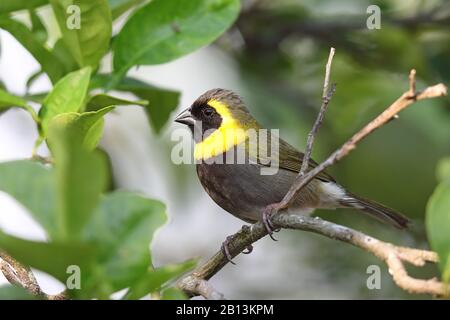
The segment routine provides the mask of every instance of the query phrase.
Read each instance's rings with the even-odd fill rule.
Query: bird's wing
[[[279,159],[279,168],[297,173],[301,172],[300,171],[302,162],[304,157],[304,153],[300,152],[295,148],[280,138],[279,139],[279,145],[278,152],[270,150],[270,152],[266,152],[270,145],[270,139],[266,146],[263,144],[258,144],[258,152],[250,150],[250,155],[254,155],[253,159],[257,159],[258,163],[269,166],[270,164],[270,159]],[[316,176],[316,178],[325,182],[335,182],[335,179],[330,175],[324,171]],[[316,167],[319,164],[312,159],[309,160],[308,171],[309,171]]]
[[[296,172],[296,173],[300,172],[302,161],[303,163],[304,153],[300,152],[292,146],[286,142],[280,139],[280,147],[279,151],[280,155],[280,168]],[[315,177],[318,179],[327,182],[335,182],[335,179],[330,175],[324,171]],[[308,172],[314,168],[319,164],[312,159],[310,159],[308,165]]]

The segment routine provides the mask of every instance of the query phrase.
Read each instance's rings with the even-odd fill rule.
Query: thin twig
[[[415,81],[416,71],[417,70],[413,69],[410,71],[409,78],[409,93],[412,97],[413,96],[416,94],[416,88]]]
[[[301,176],[305,174],[308,168],[312,152],[314,141],[318,131],[321,125],[326,111],[329,103],[335,91],[335,84],[333,84],[331,89],[329,89],[329,85],[331,72],[331,67],[333,59],[335,52],[335,48],[331,47],[328,59],[325,70],[325,75],[323,89],[322,100],[322,104],[319,112],[315,122],[311,130],[308,135],[306,147],[300,171],[298,175]]]
[[[324,86],[323,87],[322,99],[325,100],[327,97],[329,93],[329,89],[328,91],[331,73],[331,67],[335,52],[335,48],[331,47],[328,59],[325,70]]]
[[[429,87],[422,91],[417,93],[411,94],[414,90],[415,84],[415,72],[411,70],[410,77],[414,80],[410,82],[410,88],[390,106],[378,116],[354,135],[338,149],[334,152],[324,161],[316,167],[300,177],[297,177],[295,181],[286,195],[276,208],[279,210],[287,208],[291,200],[296,194],[319,174],[329,167],[342,159],[351,151],[356,148],[357,144],[372,132],[385,124],[397,115],[401,111],[415,102],[420,100],[444,96],[447,94],[447,87],[443,84],[439,84]]]
[[[427,262],[438,262],[436,253],[429,251],[395,246],[390,243],[384,242],[349,228],[316,218],[281,213],[272,216],[272,222],[276,227],[309,231],[354,245],[376,256],[387,264],[394,281],[401,288],[412,293],[423,293],[438,296],[444,296],[448,294],[448,288],[442,283],[434,279],[428,280],[416,279],[409,276],[404,266],[403,261],[420,267]],[[346,156],[354,149],[358,143],[375,130],[390,121],[402,110],[419,100],[439,97],[447,95],[447,88],[442,84],[429,87],[420,92],[416,92],[415,85],[415,71],[412,70],[409,77],[410,81],[409,89],[381,114],[355,134],[337,150],[330,155],[326,160],[312,170],[297,178],[284,198],[274,210],[285,208],[296,194],[321,172]],[[222,269],[230,261],[220,250],[186,277],[179,281],[178,287],[191,295],[197,294],[202,295],[201,291],[195,291],[195,283],[199,283],[209,279]],[[258,222],[250,227],[245,226],[238,232],[231,237],[228,246],[231,257],[235,257],[253,243],[267,235],[267,231],[263,223]]]
[[[41,156],[35,153],[34,153],[30,160],[39,162],[45,165],[49,165],[54,164],[53,159],[51,157],[47,157]]]

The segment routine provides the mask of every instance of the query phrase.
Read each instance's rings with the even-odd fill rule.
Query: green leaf
[[[94,112],[74,113],[65,113],[57,116],[52,119],[49,125],[49,136],[51,137],[56,135],[51,133],[54,130],[60,130],[61,128],[65,128],[75,132],[76,138],[81,140],[82,145],[88,150],[92,150],[96,148],[102,136],[104,123],[103,116],[107,113],[114,109],[114,107],[107,107]],[[52,145],[51,138],[48,144]]]
[[[151,264],[150,245],[154,232],[166,222],[165,206],[161,202],[153,200],[131,193],[117,191],[104,197],[97,211],[87,227],[86,238],[100,248],[98,259],[98,264],[102,266],[110,284],[111,293],[126,287],[144,274]]]
[[[48,3],[48,0],[12,0],[6,1],[8,0],[2,0],[0,3],[0,14],[7,13],[20,10],[36,8],[44,5]]]
[[[39,122],[38,116],[32,107],[28,105],[27,101],[24,99],[10,94],[2,89],[0,89],[0,114],[8,109],[12,107],[18,107],[23,109],[29,112],[35,122]]]
[[[155,87],[138,80],[127,78],[125,78],[119,85],[117,89],[131,92],[140,98],[148,101],[145,111],[153,128],[158,134],[167,122],[171,114],[177,107],[179,102],[180,94],[179,92]]]
[[[186,300],[189,298],[188,297],[185,293],[178,289],[173,287],[171,287],[162,291],[161,295],[161,299],[164,300]]]
[[[40,17],[37,14],[35,10],[29,10],[29,14],[32,26],[32,32],[37,40],[42,43],[45,44],[47,40],[48,36],[47,30],[42,22]]]
[[[49,92],[44,92],[40,93],[34,94],[29,94],[25,96],[26,99],[37,103],[39,104],[43,104],[43,102],[47,96],[48,96]]]
[[[126,74],[127,70],[135,65],[149,65],[165,63],[192,52],[212,42],[231,26],[238,15],[240,7],[240,0],[154,0],[136,11],[127,22],[115,39],[113,47],[114,57],[115,82]]]
[[[439,263],[441,270],[443,279],[446,283],[450,281],[450,179],[441,183],[436,189],[430,198],[427,207],[426,223],[428,236],[431,246],[439,255]]]
[[[124,78],[116,85],[115,89],[121,91],[134,93],[139,98],[147,100],[148,104],[144,108],[152,127],[158,134],[160,131],[167,122],[171,114],[177,107],[179,102],[180,92],[156,87],[139,80],[132,78]],[[104,87],[111,81],[111,77],[107,75],[96,75],[92,80],[93,87]]]
[[[59,59],[48,50],[35,36],[26,26],[19,22],[6,17],[0,17],[0,27],[8,32],[20,42],[40,64],[42,69],[49,77],[52,83],[56,82],[64,75],[65,71],[64,66]]]
[[[54,157],[58,196],[57,199],[57,217],[56,221],[59,232],[60,239],[68,239],[81,238],[82,232],[98,203],[100,195],[104,191],[107,184],[107,165],[104,157],[97,152],[88,151],[82,144],[79,134],[79,126],[70,126],[62,128],[56,126],[50,131],[51,135],[49,138],[51,150]]]
[[[138,5],[144,2],[146,0],[108,0],[108,1],[112,14],[113,21],[119,17],[124,13],[134,6]]]
[[[50,238],[55,238],[58,232],[56,222],[57,218],[55,201],[56,199],[55,180],[53,171],[50,168],[38,163],[27,160],[0,163],[0,190],[6,192],[27,208],[32,216],[46,231]]]
[[[5,109],[16,106],[19,107],[26,109],[28,105],[27,106],[27,101],[19,97],[10,94],[2,89],[0,89],[0,110]]]
[[[446,158],[440,160],[437,166],[437,176],[439,181],[450,180],[450,157],[446,157]]]
[[[34,83],[40,76],[44,74],[45,73],[41,70],[43,69],[40,69],[38,70],[32,74],[31,74],[26,83],[26,89],[28,93],[29,91],[29,90]]]
[[[160,290],[162,286],[170,280],[174,280],[195,267],[197,261],[190,260],[180,264],[167,265],[163,267],[159,268],[155,270],[148,270],[146,274],[141,277],[132,285],[127,293],[124,297],[124,299],[132,300],[139,299],[148,294],[156,291]]]
[[[147,106],[149,101],[144,100],[132,101],[112,96],[105,94],[99,94],[91,97],[87,104],[86,110],[91,111],[95,111],[107,107],[111,106],[126,105],[132,105]]]
[[[24,289],[24,288],[13,285],[4,285],[0,286],[0,300],[35,300],[40,299],[36,296],[32,295]]]
[[[69,243],[53,243],[36,242],[17,238],[0,232],[0,247],[20,262],[24,264],[48,273],[64,283],[65,283],[68,276],[67,267],[73,265],[80,267],[82,276],[87,276],[87,272],[90,268],[94,260],[95,252],[94,248],[86,244],[82,244],[73,242]]]
[[[78,65],[69,49],[67,47],[62,38],[59,38],[55,43],[52,49],[51,50],[52,54],[59,58],[60,62],[61,61],[65,68],[65,74],[74,71],[78,69]]]
[[[50,0],[58,22],[65,44],[80,67],[87,66],[96,67],[109,49],[109,45],[112,32],[112,25],[111,14],[107,0]],[[68,12],[68,8],[73,5],[80,7],[79,17],[77,12]],[[77,18],[81,18],[79,29],[74,23]],[[68,27],[71,23],[74,27],[72,28]]]
[[[42,121],[42,130],[41,134],[45,137],[48,129],[48,125],[51,119],[59,114],[71,112],[77,112],[81,110],[86,96],[91,73],[91,67],[87,67],[71,73],[67,75],[56,84],[53,89],[44,100],[43,105],[39,113],[39,115]]]

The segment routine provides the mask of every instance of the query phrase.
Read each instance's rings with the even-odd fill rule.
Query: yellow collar
[[[224,153],[233,147],[245,141],[247,137],[245,130],[240,125],[233,117],[231,113],[225,104],[214,99],[213,99],[208,102],[209,106],[213,107],[220,116],[221,116],[222,120],[220,127],[200,142],[195,145],[194,154],[195,160],[205,160]]]

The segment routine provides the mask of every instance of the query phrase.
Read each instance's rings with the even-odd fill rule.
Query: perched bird
[[[198,177],[205,190],[218,205],[236,217],[251,223],[262,220],[266,208],[281,201],[291,186],[300,170],[304,154],[283,140],[268,133],[268,141],[278,140],[278,149],[269,151],[271,144],[258,140],[257,147],[250,145],[250,132],[258,133],[263,129],[249,112],[240,96],[229,90],[221,89],[212,89],[200,96],[190,107],[177,116],[176,122],[187,125],[192,132],[195,143],[194,155]],[[323,172],[301,190],[286,210],[300,214],[311,214],[316,208],[325,209],[348,208],[357,209],[373,217],[399,228],[406,228],[409,220],[395,211],[376,202],[353,194],[339,184],[327,172]],[[275,159],[279,168],[272,174],[262,174],[261,169],[268,166]],[[318,165],[310,159],[308,171]],[[238,161],[238,154],[245,155],[245,161]],[[225,245],[225,254],[229,256]]]

